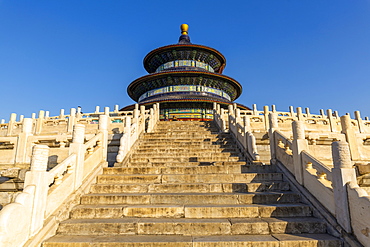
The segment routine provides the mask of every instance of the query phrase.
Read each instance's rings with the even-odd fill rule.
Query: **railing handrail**
[[[72,170],[75,165],[76,159],[76,154],[74,153],[70,155],[64,160],[56,166],[54,167],[49,171],[48,170],[49,178],[48,184],[53,184],[55,180],[56,179],[63,176],[63,175],[67,170],[67,173],[70,173],[72,171],[68,171],[69,169]]]

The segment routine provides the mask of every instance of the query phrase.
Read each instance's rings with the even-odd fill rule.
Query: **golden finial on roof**
[[[188,30],[189,26],[187,24],[183,24],[180,26],[181,30],[181,34],[184,35],[188,35]]]

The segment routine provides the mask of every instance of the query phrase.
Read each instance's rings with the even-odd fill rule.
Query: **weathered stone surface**
[[[326,225],[320,220],[312,217],[312,210],[308,205],[302,204],[299,194],[290,191],[289,183],[283,181],[283,175],[276,172],[276,167],[257,162],[247,165],[232,139],[227,134],[217,135],[202,127],[203,123],[183,122],[165,123],[161,122],[157,127],[157,132],[144,135],[125,167],[104,168],[104,175],[98,176],[97,184],[92,186],[90,194],[82,196],[81,203],[70,212],[71,219],[61,223],[57,235],[45,242],[43,246],[50,247],[68,247],[72,246],[93,247],[139,246],[144,247],[164,246],[209,247],[217,246],[228,247],[242,247],[320,246],[325,247],[340,246],[340,241],[326,234]]]
[[[185,217],[192,218],[217,218],[248,217],[258,217],[258,207],[251,205],[237,205],[231,204],[233,205],[190,205],[185,207]]]
[[[138,221],[138,234],[144,235],[148,234],[159,235],[187,235],[191,236],[198,235],[219,235],[226,234],[226,235],[231,233],[231,226],[230,222],[226,219],[146,219]]]
[[[269,225],[268,223],[264,221],[260,218],[252,218],[244,217],[241,219],[231,219],[232,227],[232,234],[239,235],[244,235],[249,234],[254,235],[252,234],[261,235],[265,235],[270,234]]]
[[[220,247],[224,246],[229,247],[256,247],[254,246],[261,247],[278,247],[279,243],[276,239],[271,236],[255,235],[250,235],[248,236],[221,236],[199,237],[195,237],[193,246],[198,247]]]
[[[152,205],[131,205],[124,208],[124,213],[123,215],[127,217],[144,217],[161,218],[165,217],[174,218],[183,218],[184,216],[184,206],[178,205],[156,205],[150,204]]]
[[[80,219],[85,218],[89,219],[96,218],[119,218],[123,216],[124,214],[124,206],[106,205],[79,205],[75,207],[74,207],[70,214],[71,218]]]
[[[288,233],[296,234],[305,233],[326,233],[326,227],[325,223],[321,220],[311,217],[303,218],[297,217],[292,218],[264,218],[263,220],[269,224],[270,232],[271,234]]]
[[[272,236],[279,240],[280,244],[281,247],[302,247],[300,246],[309,247],[336,247],[341,246],[341,244],[340,240],[332,236],[325,234],[301,234],[297,235],[289,234],[274,234]]]

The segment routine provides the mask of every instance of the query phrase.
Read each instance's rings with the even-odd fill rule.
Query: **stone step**
[[[214,193],[212,192],[220,193],[225,192],[229,193],[234,192],[257,192],[280,191],[288,191],[290,187],[289,188],[289,183],[283,182],[265,182],[261,183],[202,183],[180,184],[112,184],[94,184],[91,188],[91,193],[160,193],[192,193],[190,192],[199,193]]]
[[[148,133],[144,133],[144,136],[148,136],[167,135],[188,135],[186,134],[193,135],[204,135],[202,134],[209,135],[215,135],[227,137],[225,136],[230,136],[230,134],[228,133],[221,133],[217,130],[208,130],[200,128],[198,129],[174,129],[175,130],[168,129],[160,131],[156,130],[155,132]]]
[[[213,156],[197,157],[196,155],[192,157],[168,157],[164,156],[160,157],[152,157],[140,158],[136,158],[136,156],[129,158],[129,162],[133,163],[138,162],[146,162],[150,163],[157,162],[207,162],[228,161],[243,161],[244,159],[245,158],[234,156]]]
[[[110,174],[114,175],[125,174],[179,174],[214,174],[219,173],[223,174],[234,173],[240,173],[241,171],[240,166],[201,166],[187,167],[181,166],[183,167],[118,167],[104,168],[103,174]]]
[[[304,204],[296,203],[284,204],[280,204],[219,204],[201,205],[157,204],[134,205],[122,204],[102,204],[98,205],[86,204],[79,205],[73,208],[71,212],[71,218],[77,219],[88,218],[105,218],[140,217],[165,218],[258,218],[281,217],[312,217],[312,211],[310,207]]]
[[[180,146],[185,145],[185,144],[191,146],[191,145],[195,146],[204,145],[210,146],[211,145],[215,146],[230,145],[235,145],[235,141],[232,139],[224,139],[212,138],[214,139],[206,138],[198,138],[200,139],[190,138],[187,139],[183,138],[174,138],[170,139],[162,138],[152,138],[150,139],[140,139],[140,146],[143,145],[147,145],[154,146],[159,145],[159,147],[163,146],[164,143],[166,143],[172,147],[176,148],[179,144]]]
[[[175,147],[179,145],[204,145],[208,144],[217,145],[227,145],[225,144],[235,145],[235,141],[231,139],[208,138],[149,138],[144,138],[140,140],[140,144],[144,145],[148,144],[153,146],[155,145],[159,145],[159,146],[164,143],[166,143],[171,146]]]
[[[326,226],[323,221],[312,217],[307,217],[303,218],[235,218],[231,219],[221,218],[215,219],[167,218],[125,218],[103,219],[70,219],[65,221],[60,224],[57,233],[63,235],[89,235],[93,234],[98,235],[130,235],[134,234],[141,235],[184,235],[193,236],[224,235],[229,235],[262,234],[260,235],[291,233],[297,234],[308,233],[326,233]]]
[[[209,166],[218,166],[245,165],[247,161],[216,161],[194,162],[196,161],[192,162],[186,161],[188,162],[129,162],[124,166],[127,167],[184,167],[184,166],[188,167]],[[119,165],[121,164],[117,164],[117,168]]]
[[[198,142],[194,144],[188,143],[177,143],[176,145],[172,145],[170,141],[169,143],[164,142],[160,143],[156,143],[156,144],[148,142],[149,143],[141,143],[138,147],[137,149],[145,150],[146,149],[198,149],[214,149],[222,151],[223,150],[228,148],[233,149],[237,148],[238,147],[234,143],[220,144],[208,142]]]
[[[223,153],[217,152],[180,152],[166,153],[168,152],[162,153],[140,153],[134,152],[131,157],[131,159],[149,159],[160,158],[164,159],[179,158],[183,158],[188,159],[193,157],[206,158],[222,158],[237,157],[241,157],[240,153],[236,153],[236,152],[232,153],[228,152],[221,152]]]
[[[282,181],[282,173],[244,173],[242,174],[139,174],[135,175],[131,174],[120,174],[122,175],[107,174],[99,175],[97,178],[97,183],[115,184],[124,183],[134,184],[149,183],[161,184],[172,183],[239,183],[245,183],[270,181]]]
[[[143,141],[144,140],[153,139],[172,139],[170,140],[177,139],[187,139],[191,140],[192,139],[196,140],[205,139],[226,140],[233,140],[232,136],[228,134],[213,134],[210,132],[201,132],[197,131],[199,132],[188,133],[184,132],[175,133],[171,132],[155,133],[148,133],[142,136]]]
[[[208,134],[207,135],[198,133],[191,136],[189,135],[173,135],[165,134],[155,135],[151,135],[143,136],[141,140],[144,141],[149,141],[153,140],[153,141],[165,139],[168,140],[176,140],[189,141],[194,140],[198,141],[203,140],[210,140],[214,141],[221,140],[233,140],[233,139],[230,135],[223,136]]]
[[[141,154],[162,153],[189,153],[189,152],[202,154],[203,153],[231,153],[240,154],[239,150],[235,147],[223,148],[216,147],[212,148],[203,148],[191,147],[173,148],[169,147],[157,148],[150,147],[152,148],[142,148],[140,147],[133,152],[136,154]]]
[[[91,193],[81,197],[81,203],[84,204],[185,204],[189,205],[200,204],[244,204],[261,203],[265,204],[270,203],[296,203],[300,201],[300,195],[292,192],[265,192],[243,193],[239,193],[233,192],[235,193]]]
[[[177,125],[184,126],[197,126],[208,127],[217,126],[211,121],[204,121],[206,122],[200,121],[185,121],[187,122],[181,121],[162,121],[158,122],[157,126],[179,126]]]
[[[205,129],[203,128],[179,128],[173,128],[169,127],[167,128],[155,129],[154,132],[148,133],[144,133],[149,135],[154,134],[163,134],[170,133],[175,135],[177,134],[182,135],[183,133],[187,133],[191,134],[196,133],[201,133],[217,135],[224,135],[226,136],[231,134],[227,133],[223,133],[218,130],[219,129],[212,128],[208,129],[210,128]]]
[[[229,164],[222,164],[218,165],[217,162],[215,165],[211,164],[201,164],[194,165],[198,162],[187,162],[190,164],[187,166],[180,166],[181,162],[178,166],[169,167],[161,166],[154,166],[146,167],[148,166],[136,167],[107,167],[103,169],[103,174],[110,174],[114,175],[125,174],[216,174],[245,173],[249,172],[258,173],[274,173],[276,170],[275,166],[265,165],[248,165],[236,164],[232,163],[228,165]]]
[[[169,129],[157,130],[154,132],[149,133],[145,133],[144,136],[148,136],[165,135],[189,135],[194,136],[198,134],[203,135],[211,135],[226,136],[230,136],[230,134],[228,133],[220,133],[219,130],[214,129],[212,130],[205,130],[200,128],[198,129],[191,129],[193,130],[185,129]]]
[[[259,247],[292,247],[296,246],[313,247],[336,247],[341,246],[341,241],[338,239],[327,234],[274,234],[272,235],[237,235],[201,236],[188,236],[166,235],[124,235],[102,236],[91,235],[79,236],[78,235],[72,236],[57,235],[49,239],[43,243],[43,247],[74,247],[78,246],[83,247],[116,247],[120,246],[141,247],[163,247],[167,246],[186,247],[244,247],[248,246]]]
[[[159,140],[165,139],[168,140],[173,140],[171,139],[178,140],[200,140],[204,139],[217,140],[232,140],[232,137],[228,136],[222,136],[214,134],[208,133],[210,134],[200,133],[196,133],[192,134],[184,133],[180,135],[181,134],[176,134],[154,133],[156,134],[147,135],[143,136],[142,141],[154,139]]]

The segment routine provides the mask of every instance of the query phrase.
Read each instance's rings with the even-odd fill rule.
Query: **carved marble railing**
[[[122,123],[125,117],[133,115],[133,111],[119,111],[117,105],[113,111],[110,111],[109,107],[105,107],[104,112],[100,112],[98,106],[95,112],[91,113],[81,113],[81,109],[71,108],[70,113],[66,115],[63,108],[58,116],[49,116],[49,111],[40,111],[37,118],[36,114],[32,114],[32,126],[30,132],[35,135],[55,134],[68,132],[72,133],[72,127],[76,124],[86,124],[86,132],[95,133],[99,119],[99,115],[105,115],[109,116],[112,124],[112,128],[117,127],[113,125]],[[25,119],[22,114],[17,121],[17,114],[12,113],[7,124],[3,118],[0,124],[0,136],[16,136],[22,132],[24,119]]]
[[[132,148],[139,138],[144,132],[152,132],[155,126],[159,120],[159,104],[154,104],[152,109],[146,110],[144,106],[140,106],[140,112],[137,104],[133,113],[133,118],[127,116],[125,119],[125,125],[124,130],[122,136],[120,140],[120,145],[118,154],[115,160],[119,163],[122,163],[132,149]]]
[[[124,129],[124,122],[127,117],[133,118],[134,111],[118,111],[117,109],[113,112],[109,112],[109,108],[105,108],[105,112],[98,112],[82,114],[77,112],[72,108],[70,115],[64,115],[63,111],[60,116],[50,117],[44,111],[40,111],[39,118],[22,118],[17,123],[16,118],[16,114],[12,114],[9,123],[4,123],[0,124],[0,164],[29,164],[33,145],[38,144],[46,144],[53,149],[50,152],[50,154],[65,158],[67,154],[65,147],[68,146],[72,138],[72,126],[79,124],[85,125],[86,138],[89,139],[98,131],[99,121],[99,116],[104,115],[108,117],[108,129],[110,133],[122,133]],[[144,111],[146,116],[150,116],[150,109]],[[154,128],[151,124],[150,128]]]
[[[304,187],[308,189],[311,193],[314,192],[315,197],[327,208],[329,212],[335,215],[335,205],[334,194],[332,184],[332,174],[331,169],[305,151],[302,151],[301,156],[303,168],[303,181]],[[320,193],[316,193],[318,188],[320,188]]]
[[[345,232],[349,234],[353,233],[356,237],[365,247],[370,243],[369,231],[370,225],[370,214],[365,210],[370,210],[370,198],[366,191],[360,188],[357,184],[356,173],[351,160],[351,152],[348,144],[339,133],[337,137],[342,141],[334,141],[331,145],[331,152],[333,164],[330,168],[310,153],[310,146],[305,134],[305,127],[307,126],[304,121],[294,121],[292,124],[293,139],[291,140],[281,132],[277,130],[280,125],[271,121],[277,117],[271,116],[270,117],[270,125],[274,126],[273,136],[270,136],[271,146],[274,150],[272,152],[272,161],[276,160],[276,164],[280,165],[290,172],[296,181],[307,190],[333,215],[340,226]]]
[[[87,191],[86,187],[95,179],[96,175],[102,172],[102,167],[106,165],[105,159],[107,148],[107,128],[108,116],[101,115],[99,121],[99,132],[92,138],[85,143],[85,126],[80,124],[74,125],[73,140],[69,148],[69,156],[62,162],[47,172],[47,167],[50,147],[43,145],[35,145],[33,149],[31,163],[31,170],[26,173],[25,184],[25,190],[15,198],[15,202],[7,205],[0,211],[0,242],[3,247],[37,246],[46,238],[54,234],[57,227],[58,222],[66,217],[69,208],[66,206],[75,203],[75,197],[82,194]]]
[[[330,109],[327,110],[325,115],[324,110],[320,110],[320,114],[311,114],[309,108],[305,108],[306,113],[303,113],[301,107],[297,107],[295,113],[292,106],[290,107],[289,112],[277,111],[273,104],[271,111],[268,106],[264,106],[263,111],[258,111],[256,105],[253,105],[253,110],[240,110],[240,116],[249,118],[250,125],[252,130],[260,130],[264,129],[267,131],[269,128],[268,114],[272,113],[276,114],[279,125],[281,131],[289,131],[292,122],[298,120],[306,122],[307,128],[305,129],[312,131],[319,131],[340,132],[341,128],[340,123],[338,112],[334,112]],[[361,120],[359,113],[356,115],[356,112],[354,114]]]
[[[226,132],[228,128],[228,130],[234,137],[240,149],[249,156],[252,160],[256,161],[261,160],[257,150],[256,139],[252,132],[248,130],[244,122],[242,124],[241,118],[236,116],[232,106],[230,106],[228,111],[221,110],[219,105],[214,104],[214,120],[217,125],[222,132]],[[226,127],[225,114],[227,117],[227,129]]]
[[[275,153],[276,159],[282,162],[290,172],[294,172],[293,159],[292,146],[292,142],[285,137],[280,131],[275,131],[274,134],[275,148],[276,146]]]

